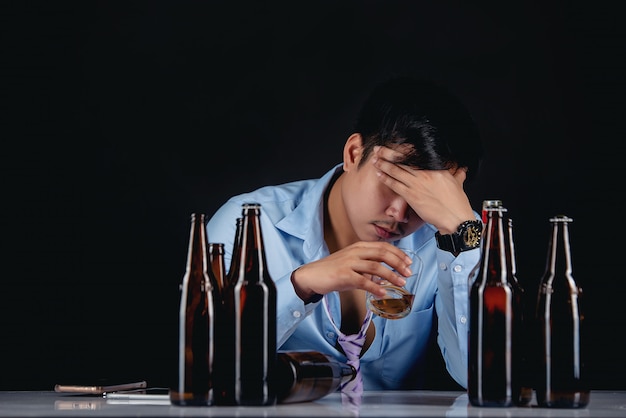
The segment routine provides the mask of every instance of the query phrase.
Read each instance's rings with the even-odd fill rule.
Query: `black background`
[[[342,148],[361,100],[375,84],[393,74],[411,73],[445,82],[469,107],[480,127],[487,153],[479,178],[466,189],[476,210],[485,198],[501,198],[515,222],[519,279],[532,295],[545,266],[550,217],[561,212],[573,217],[574,276],[584,290],[588,348],[587,365],[593,388],[625,388],[622,339],[625,279],[620,260],[623,256],[622,171],[624,128],[624,25],[616,11],[600,2],[321,1],[309,2],[201,1],[39,2],[2,2],[0,18],[1,44],[1,189],[0,389],[52,389],[55,383],[70,383],[86,379],[147,379],[151,384],[166,385],[174,374],[179,286],[184,270],[191,211],[212,214],[229,196],[267,184],[316,177],[341,160]],[[445,378],[431,377],[431,387],[446,387]]]

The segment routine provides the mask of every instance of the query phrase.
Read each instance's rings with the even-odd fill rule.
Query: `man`
[[[353,132],[346,140],[343,151],[343,163],[335,166],[320,178],[266,187],[230,198],[213,216],[207,224],[209,241],[224,243],[228,253],[232,248],[237,217],[241,217],[241,204],[252,202],[261,203],[262,230],[269,272],[277,287],[277,346],[282,350],[316,350],[346,361],[343,348],[338,342],[338,335],[356,334],[363,328],[365,339],[359,358],[364,390],[402,389],[419,388],[423,381],[423,369],[431,328],[437,323],[437,340],[450,376],[464,388],[467,382],[468,289],[471,273],[480,259],[480,216],[472,208],[462,185],[477,172],[482,152],[478,131],[465,107],[444,89],[432,83],[399,76],[381,84],[373,91],[360,110]],[[375,316],[369,322],[364,293],[385,294],[380,285],[370,279],[379,276],[397,285],[404,285],[404,279],[391,272],[384,264],[409,274],[410,266],[400,247],[416,250],[424,264],[411,313],[403,319],[390,320]]]

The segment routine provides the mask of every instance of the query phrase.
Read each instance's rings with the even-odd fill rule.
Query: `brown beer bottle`
[[[514,282],[511,259],[508,227],[505,218],[506,209],[501,207],[486,208],[487,222],[481,250],[481,259],[477,266],[478,274],[470,289],[470,315],[468,377],[468,399],[473,406],[483,406],[506,407],[514,405],[520,396],[519,369],[519,347],[515,345],[519,340],[521,313],[519,304],[518,289]]]
[[[219,405],[274,405],[277,401],[275,377],[277,356],[276,349],[276,306],[277,290],[267,268],[260,219],[262,205],[255,203],[242,204],[242,234],[238,248],[234,253],[238,254],[234,270],[229,274],[231,282],[225,289],[223,298],[225,311],[223,346],[229,349],[220,350],[220,366],[225,368],[220,374],[219,392],[220,396]]]
[[[482,213],[481,215],[482,221],[485,226],[487,225],[488,217],[487,211],[490,209],[499,208],[499,207],[503,207],[502,201],[498,199],[490,199],[486,200],[483,200],[482,205]]]
[[[550,219],[552,230],[549,242],[546,269],[539,288],[536,315],[541,336],[541,353],[540,370],[536,387],[536,395],[539,406],[559,408],[579,408],[584,407],[589,403],[590,391],[584,369],[584,318],[581,302],[582,290],[576,283],[572,274],[572,254],[570,244],[569,226],[572,222],[572,218],[562,215],[558,215]]]
[[[532,315],[528,315],[525,291],[521,285],[517,273],[516,264],[515,245],[513,235],[513,220],[508,217],[508,239],[510,247],[510,259],[512,278],[512,282],[515,289],[515,302],[519,309],[519,314],[516,318],[516,323],[517,331],[514,336],[516,340],[513,344],[518,348],[516,361],[519,363],[513,366],[518,370],[520,388],[519,397],[513,401],[518,406],[528,406],[532,400],[533,388],[533,374],[530,365],[530,355],[533,346],[531,336]]]
[[[516,261],[515,244],[513,232],[513,220],[508,216],[508,240],[510,248],[509,252],[512,278],[512,282],[517,291],[515,293],[516,299],[516,303],[520,308],[520,314],[517,318],[517,326],[520,331],[516,335],[517,340],[514,346],[519,347],[519,355],[517,360],[521,364],[513,365],[519,370],[520,386],[520,395],[518,399],[514,399],[514,403],[519,406],[528,406],[532,400],[533,386],[532,382],[533,376],[530,366],[530,360],[529,355],[533,346],[531,338],[532,310],[528,316],[526,297],[524,289],[521,285],[516,267]],[[503,208],[502,200],[494,199],[492,200],[484,200],[482,215],[483,223],[487,224],[487,209],[498,208]]]
[[[242,227],[243,223],[243,218],[239,216],[236,220],[236,227],[234,239],[233,247],[231,255],[230,266],[227,273],[225,277],[225,285],[233,282],[233,278],[234,272],[238,270],[237,265],[239,261],[241,237],[243,231]]]
[[[353,366],[340,362],[325,354],[315,351],[303,350],[299,351],[278,351],[277,356],[277,369],[276,373],[277,403],[292,403],[313,401],[336,391],[342,383],[352,380],[356,375],[356,371]]]
[[[178,373],[175,387],[171,388],[169,393],[171,404],[185,406],[198,406],[209,405],[213,403],[212,392],[213,336],[216,305],[219,301],[214,276],[209,272],[210,268],[208,260],[207,249],[208,244],[205,225],[205,215],[193,213],[191,217],[191,226],[186,268],[181,287],[179,318],[178,359]]]
[[[233,291],[229,287],[233,286],[235,281],[233,278],[235,272],[239,270],[239,256],[241,252],[241,241],[243,218],[239,217],[236,220],[236,228],[230,262],[230,266],[224,277],[222,292],[223,314],[222,320],[216,326],[217,340],[223,342],[216,349],[215,355],[216,359],[215,366],[215,379],[214,391],[215,403],[219,405],[235,405],[234,394],[234,390],[228,390],[228,387],[234,385],[232,379],[234,371],[232,370],[234,359],[234,339],[233,328],[235,325],[231,313],[227,311],[228,307],[225,302],[226,294]]]
[[[225,280],[225,272],[224,249],[224,243],[208,243],[208,251],[209,263],[211,267],[211,271],[215,278],[218,288],[219,294],[221,295],[224,286]]]

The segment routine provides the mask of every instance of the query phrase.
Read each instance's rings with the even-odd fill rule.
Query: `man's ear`
[[[363,149],[362,144],[362,136],[358,133],[352,133],[347,140],[344,146],[343,155],[343,170],[347,172],[356,167],[360,161],[362,156]]]

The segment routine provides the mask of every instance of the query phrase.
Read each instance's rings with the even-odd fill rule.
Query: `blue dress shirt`
[[[337,336],[320,302],[305,304],[296,294],[290,279],[292,272],[300,266],[330,255],[323,234],[324,193],[334,174],[341,170],[342,164],[338,164],[319,179],[303,180],[267,187],[232,197],[216,211],[207,224],[208,241],[225,243],[225,264],[229,266],[233,245],[237,217],[242,217],[242,203],[261,203],[261,224],[268,269],[277,286],[277,346],[281,350],[313,350],[328,354],[345,363],[346,357],[335,348]],[[384,390],[419,388],[423,381],[423,369],[435,312],[438,326],[437,340],[448,371],[453,379],[466,388],[469,315],[468,311],[470,274],[480,259],[480,249],[463,252],[457,256],[437,248],[434,236],[436,229],[427,223],[410,236],[394,242],[394,245],[416,250],[424,264],[412,311],[407,317],[397,320],[390,320],[375,316],[372,320],[376,329],[376,335],[370,347],[361,358],[361,368],[365,390]],[[333,292],[329,295],[329,307],[336,322],[340,324],[341,312],[338,292]]]

